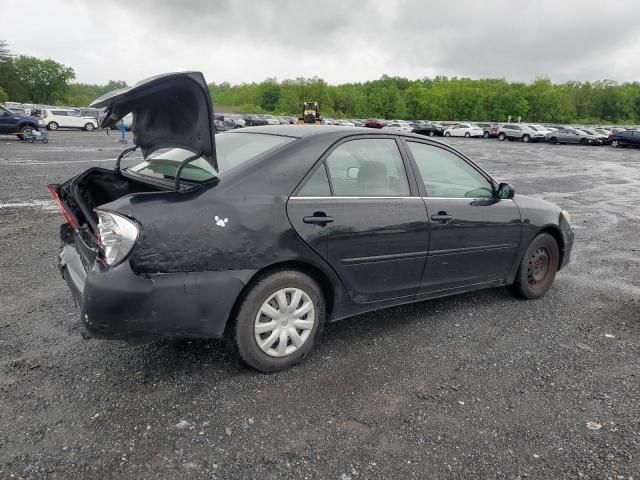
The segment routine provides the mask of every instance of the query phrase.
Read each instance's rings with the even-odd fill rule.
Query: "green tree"
[[[1,86],[0,88],[0,103],[6,102],[9,98],[7,93]]]
[[[41,60],[35,57],[23,56],[21,55],[13,60],[16,75],[18,80],[23,87],[28,100],[35,103],[43,103],[41,104],[54,103],[63,99],[68,90],[69,82],[75,78],[75,74],[72,68],[61,64],[50,59]]]

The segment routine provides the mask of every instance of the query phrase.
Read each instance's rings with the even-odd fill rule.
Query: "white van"
[[[41,117],[47,129],[52,130],[56,130],[59,128],[79,128],[84,130],[91,131],[98,127],[97,119],[79,115],[78,112],[72,109],[50,107],[42,109]]]

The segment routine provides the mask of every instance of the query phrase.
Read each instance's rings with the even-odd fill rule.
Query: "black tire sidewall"
[[[312,349],[322,330],[325,318],[325,300],[320,286],[309,276],[301,272],[293,270],[282,270],[273,273],[256,281],[250,288],[242,300],[234,320],[233,331],[233,337],[234,343],[240,357],[246,364],[255,369],[264,372],[272,372],[285,369],[294,365],[304,358]],[[285,287],[293,287],[300,288],[308,294],[314,303],[316,322],[308,339],[297,351],[285,357],[272,357],[263,352],[255,341],[254,330],[254,323],[258,310],[266,299],[275,292]]]
[[[516,295],[522,298],[529,299],[539,298],[545,294],[554,282],[559,263],[559,250],[558,245],[554,237],[547,233],[540,233],[531,242],[527,248],[521,259],[516,279],[513,286],[515,290]],[[552,269],[551,275],[545,288],[538,290],[532,288],[528,281],[527,268],[529,260],[535,251],[535,250],[542,246],[546,246],[551,255],[550,265]]]

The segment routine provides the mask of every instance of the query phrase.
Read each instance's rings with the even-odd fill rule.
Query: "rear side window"
[[[307,181],[303,188],[299,191],[298,196],[302,197],[325,196],[330,196],[331,194],[329,180],[326,171],[325,165],[323,162],[316,170],[313,174]]]
[[[337,147],[329,156],[326,161],[334,194],[338,196],[408,196],[410,193],[407,176],[397,143],[394,139],[361,139],[346,142]]]

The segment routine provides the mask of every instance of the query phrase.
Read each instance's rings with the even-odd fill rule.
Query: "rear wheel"
[[[559,263],[559,249],[555,239],[550,234],[542,233],[535,237],[530,244],[522,258],[514,283],[509,287],[512,293],[519,298],[528,299],[533,299],[538,298],[545,294],[552,284],[556,274]]]
[[[18,135],[20,139],[24,140],[30,135],[33,133],[33,128],[28,126],[23,126],[20,130],[19,134]]]
[[[47,129],[52,130],[57,130],[59,126],[57,123],[52,121],[47,124]]]
[[[506,135],[504,133],[500,133],[498,136],[498,138],[500,141],[504,141],[506,139]]]
[[[619,141],[614,139],[614,140],[611,141],[611,147],[616,148],[620,146],[620,145]]]
[[[92,131],[95,128],[93,123],[88,123],[84,125],[84,130],[88,131]]]
[[[483,138],[487,139],[487,137],[488,139],[490,135],[489,132],[485,131],[483,134]]]
[[[245,296],[237,311],[233,333],[236,347],[241,358],[246,364],[262,372],[271,372],[285,369],[294,365],[310,352],[323,325],[325,314],[325,301],[321,288],[310,276],[298,271],[285,270],[275,272],[259,280],[253,285]]]
[[[525,134],[524,136],[523,134],[522,141],[526,143],[530,142],[530,136],[527,134]]]
[[[468,132],[466,132],[464,136],[467,138],[471,137],[470,136],[470,133]]]
[[[582,145],[587,145],[589,143],[587,139],[585,138],[581,138],[583,139],[580,139],[579,143]]]
[[[444,135],[445,137],[449,137],[451,136],[450,132],[445,132]]]
[[[557,138],[555,137],[550,137],[549,139],[549,143],[553,144],[557,144],[558,142],[557,143]]]
[[[430,131],[429,132],[429,136],[433,137],[435,134],[436,133],[432,130]]]

